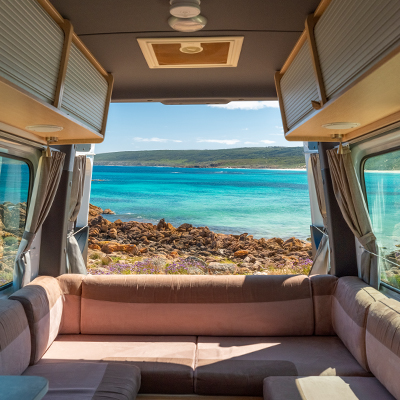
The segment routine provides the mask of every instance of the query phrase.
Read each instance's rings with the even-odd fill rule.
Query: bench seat
[[[358,400],[396,400],[379,381],[373,377],[350,377],[334,376],[312,377],[299,377],[281,376],[279,377],[269,377],[264,380],[264,400]]]
[[[268,376],[290,375],[294,376],[305,375],[312,375],[316,376],[325,375],[370,376],[372,375],[360,366],[338,337],[334,336],[311,336],[303,337],[199,337],[195,376],[195,390],[197,394],[208,395],[245,395],[262,396],[262,383],[264,378]]]
[[[140,368],[142,378],[141,393],[186,394],[193,393],[193,377],[196,349],[196,336],[142,336],[120,335],[59,335],[41,359],[38,365],[62,361],[94,361],[117,362],[136,366]]]
[[[27,368],[22,375],[29,376],[40,376],[49,380],[49,389],[43,400],[98,400],[102,399],[115,400],[132,400],[136,398],[140,385],[140,371],[137,367],[114,363],[84,363],[80,362],[64,363],[56,363],[47,364],[38,364]]]

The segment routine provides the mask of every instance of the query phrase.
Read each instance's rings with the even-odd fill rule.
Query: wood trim
[[[74,33],[73,38],[73,42],[85,56],[100,73],[101,74],[107,79],[108,77],[108,73],[101,65],[94,56],[84,44],[77,35],[78,34]]]
[[[73,26],[69,20],[64,20],[63,28],[65,37],[64,38],[63,50],[62,55],[60,66],[59,74],[57,84],[55,96],[54,103],[53,105],[57,108],[61,108],[62,99],[64,88],[65,79],[67,71],[68,63],[72,41],[73,33]]]
[[[290,65],[291,64],[305,42],[307,38],[305,31],[303,31],[303,32],[292,50],[280,71],[281,74],[283,75],[287,70]]]
[[[322,107],[327,101],[326,93],[323,78],[319,60],[318,52],[316,44],[314,32],[314,28],[319,18],[314,16],[314,14],[312,14],[307,17],[305,25],[306,27],[306,33],[308,40],[312,61],[319,95],[320,99],[320,105],[319,107],[315,104],[314,108],[318,109]]]
[[[76,33],[73,33],[73,41],[86,57],[99,72],[107,79],[108,73],[101,65],[93,55],[87,48],[81,40]],[[37,0],[38,2],[53,19],[63,30],[65,21],[63,17],[59,13],[53,5],[47,0]]]
[[[284,132],[284,133],[288,133],[288,129],[287,122],[285,112],[283,100],[281,90],[280,82],[283,75],[281,72],[277,71],[274,76],[276,90],[278,97],[279,105],[281,116]]]
[[[108,116],[109,108],[111,101],[112,94],[114,81],[114,78],[112,74],[108,74],[107,78],[108,84],[108,89],[105,107],[104,111],[103,124],[102,122],[101,134],[103,135],[103,139],[105,138],[105,134]]]
[[[292,62],[305,42],[307,38],[307,35],[305,30],[304,30],[295,45],[285,62],[280,71],[282,75],[283,74],[285,73]],[[325,11],[331,2],[333,0],[322,0],[319,4],[316,10],[313,15],[315,16],[313,17],[319,18]]]

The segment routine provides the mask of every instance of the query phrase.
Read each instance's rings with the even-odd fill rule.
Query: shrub
[[[4,244],[8,246],[11,246],[18,243],[18,239],[16,237],[12,236],[8,236],[3,239]]]

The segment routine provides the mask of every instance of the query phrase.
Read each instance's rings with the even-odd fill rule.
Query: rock
[[[102,263],[102,265],[108,265],[112,263],[112,261],[111,257],[107,256],[106,257],[102,257],[101,261]]]
[[[237,269],[237,264],[212,262],[207,267],[209,273],[215,275],[222,275],[233,274],[235,273]]]
[[[99,245],[95,244],[91,244],[87,247],[89,247],[89,249],[96,250],[101,250],[101,247]]]
[[[109,209],[105,209],[102,213],[103,214],[114,214],[115,216],[115,212],[113,212],[113,211]]]
[[[166,226],[166,228],[165,229],[169,231],[173,231],[172,232],[176,230],[171,223],[167,223]]]
[[[234,253],[234,257],[241,258],[245,258],[249,253],[249,251],[247,250],[239,250]]]
[[[191,275],[206,275],[206,272],[198,267],[194,266],[189,266],[188,269],[188,274]]]
[[[140,252],[139,251],[136,245],[128,244],[130,245],[125,245],[124,251],[127,253],[134,255],[139,255]]]
[[[109,244],[105,244],[101,247],[101,251],[106,254],[110,254],[114,252],[115,250],[115,246],[113,246]]]
[[[253,274],[255,275],[268,275],[268,272],[264,271],[260,272],[262,271],[258,271]]]
[[[167,225],[165,221],[165,219],[161,219],[158,223],[156,228],[158,231],[165,230]]]
[[[108,231],[108,236],[114,239],[118,238],[117,237],[117,229],[113,228]]]
[[[181,232],[184,231],[190,230],[193,226],[191,224],[185,223],[181,225],[180,225],[177,230]]]
[[[207,263],[205,262],[201,259],[197,257],[191,256],[190,256],[186,258],[185,261],[190,262],[201,264],[202,266],[207,267]]]
[[[143,248],[139,250],[141,254],[142,253],[143,255],[143,253],[147,253],[148,251],[148,249],[147,248]]]
[[[179,253],[177,251],[173,251],[170,253],[170,257],[171,256],[175,258],[179,257]]]

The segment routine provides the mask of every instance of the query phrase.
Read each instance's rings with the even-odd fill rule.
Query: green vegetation
[[[396,171],[400,170],[400,151],[395,151],[393,152],[387,153],[377,156],[369,158],[365,163],[365,170],[374,171],[387,171],[396,170]]]
[[[95,156],[95,165],[143,166],[161,166],[195,168],[222,168],[226,167],[237,168],[279,168],[288,169],[305,167],[305,161],[302,147],[267,147],[263,148],[258,147],[254,148],[243,148],[212,150],[168,150],[146,151],[130,151],[99,154]]]

